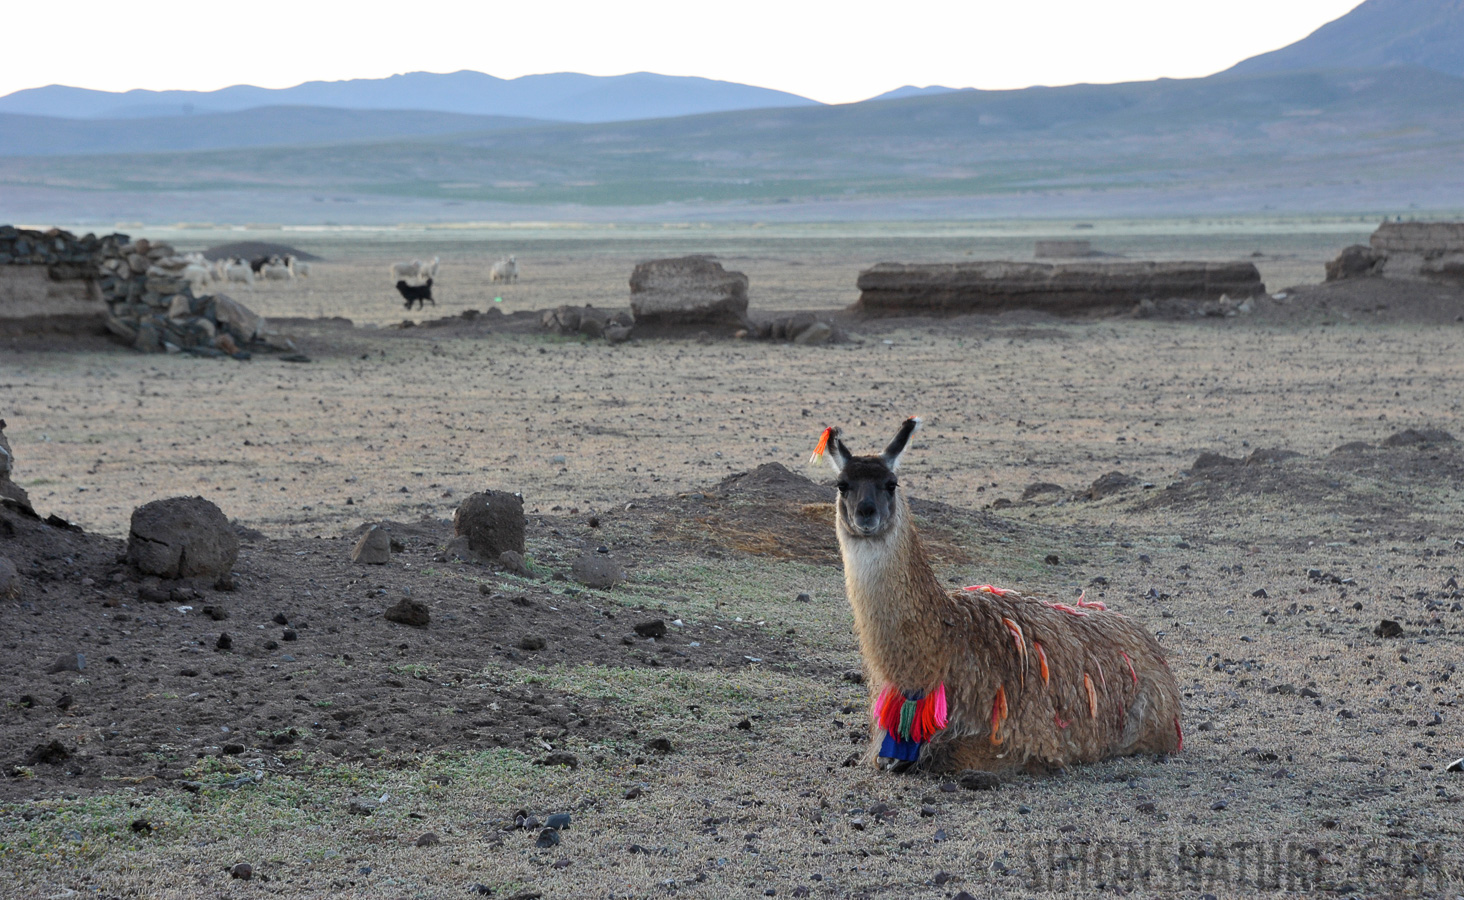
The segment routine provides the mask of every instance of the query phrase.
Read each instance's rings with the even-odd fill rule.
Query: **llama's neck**
[[[933,642],[942,634],[940,605],[946,596],[926,557],[905,500],[898,497],[893,526],[879,538],[859,538],[850,533],[840,520],[837,529],[845,570],[846,591],[854,616],[856,633],[872,678],[895,683],[905,690],[928,689],[942,674],[931,670]]]

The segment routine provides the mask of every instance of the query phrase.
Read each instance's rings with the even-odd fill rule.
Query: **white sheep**
[[[286,264],[290,271],[293,277],[299,278],[304,277],[308,277],[310,273],[310,264],[291,255],[286,258]]]
[[[423,264],[420,260],[414,259],[412,261],[393,264],[389,269],[391,281],[402,280],[412,280],[419,277]]]
[[[208,288],[214,278],[208,266],[191,262],[183,268],[181,274],[196,291],[202,291]]]
[[[440,261],[440,256],[434,256],[431,262],[421,264],[420,271],[420,276],[424,278],[435,278],[437,274]]]
[[[494,263],[490,271],[490,282],[516,282],[518,275],[518,269],[515,256],[511,256]]]
[[[289,280],[294,277],[289,266],[281,262],[275,262],[273,260],[260,268],[260,275],[266,280]]]
[[[242,261],[236,261],[226,266],[225,273],[226,281],[250,284],[254,283],[254,272],[249,263]]]

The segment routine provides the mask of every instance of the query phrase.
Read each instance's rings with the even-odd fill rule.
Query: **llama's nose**
[[[872,501],[866,500],[859,503],[856,509],[857,516],[861,519],[870,519],[874,517],[876,513],[876,506]]]

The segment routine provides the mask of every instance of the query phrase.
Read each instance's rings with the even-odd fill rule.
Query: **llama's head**
[[[912,417],[905,421],[887,448],[879,455],[853,456],[842,441],[842,431],[837,427],[826,428],[813,457],[825,456],[838,476],[836,509],[838,522],[850,536],[858,538],[874,538],[885,534],[894,526],[898,508],[895,497],[898,486],[897,470],[910,438],[920,428],[920,418]]]

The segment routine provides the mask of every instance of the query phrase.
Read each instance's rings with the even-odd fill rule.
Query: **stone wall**
[[[1031,309],[1060,314],[1103,314],[1131,310],[1142,300],[1246,298],[1265,293],[1257,267],[1250,263],[1170,262],[1077,263],[1055,264],[1004,262],[972,262],[948,264],[913,264],[882,263],[861,273],[857,282],[862,294],[853,309],[869,315],[897,315],[911,313],[942,313],[953,314]]]
[[[1402,280],[1419,280],[1464,283],[1464,222],[1384,222],[1371,236],[1368,245],[1356,245],[1345,248],[1326,268],[1328,281],[1377,276]]]
[[[90,234],[81,239],[61,230],[42,232],[0,225],[0,319],[13,322],[54,325],[64,321],[77,328],[97,327],[108,312],[97,282],[95,260],[105,241]]]
[[[266,321],[224,294],[197,296],[183,271],[196,261],[179,255],[171,245],[121,234],[77,236],[57,228],[42,232],[0,225],[0,317],[20,321],[74,320],[94,327],[99,324],[142,352],[186,352],[201,356],[248,358],[252,349],[295,350],[292,343],[269,332]]]

